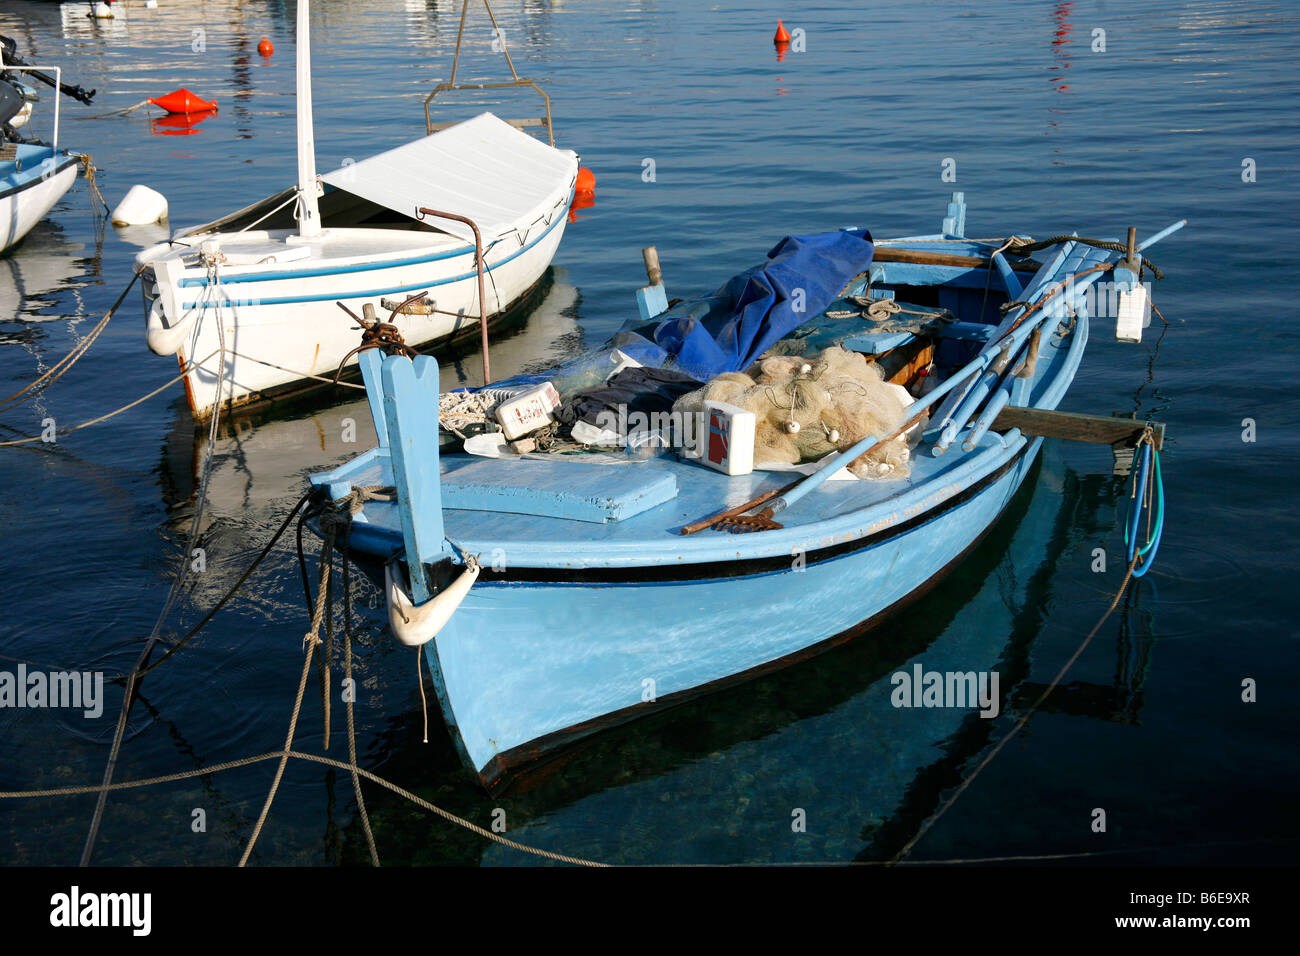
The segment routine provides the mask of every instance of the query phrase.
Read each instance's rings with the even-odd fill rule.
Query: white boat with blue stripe
[[[578,157],[572,150],[558,150],[489,113],[317,177],[312,129],[308,4],[301,2],[298,21],[298,184],[279,194],[142,251],[136,258],[144,280],[148,347],[158,355],[176,355],[184,369],[187,397],[196,420],[206,420],[219,408],[265,402],[334,380],[342,362],[354,367],[355,324],[336,302],[359,316],[369,305],[383,315],[417,293],[427,293],[391,320],[408,345],[417,346],[469,334],[507,310],[540,281],[563,235],[577,177]]]

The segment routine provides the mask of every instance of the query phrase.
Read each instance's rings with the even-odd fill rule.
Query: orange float
[[[267,36],[263,36],[257,47],[258,53],[264,57],[270,57],[274,52],[274,47]]]
[[[158,98],[149,98],[147,102],[162,108],[169,113],[180,114],[217,110],[217,101],[205,101],[186,89],[182,88]]]
[[[595,180],[594,173],[589,169],[585,167],[579,167],[575,187],[575,192],[579,194],[594,194],[595,190]]]
[[[774,44],[786,44],[790,42],[790,36],[783,26],[783,21],[778,19],[778,27],[774,37]]]

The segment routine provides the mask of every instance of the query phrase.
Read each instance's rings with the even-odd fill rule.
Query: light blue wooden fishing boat
[[[439,451],[437,366],[431,358],[363,352],[362,366],[380,445],[334,470],[311,478],[323,498],[348,503],[350,549],[386,561],[390,622],[398,639],[424,648],[446,724],[465,762],[491,788],[511,771],[602,728],[798,661],[854,637],[923,594],[966,555],[994,524],[1030,469],[1045,435],[1157,447],[1163,432],[1140,422],[1056,413],[1087,347],[1093,282],[1110,276],[1123,298],[1143,274],[1142,251],[1183,224],[1176,224],[1140,244],[1059,238],[1046,247],[1042,263],[1011,253],[1035,247],[963,238],[965,205],[955,193],[941,234],[867,243],[866,267],[779,340],[778,349],[811,351],[836,343],[871,355],[892,378],[919,396],[905,414],[910,424],[932,412],[906,479],[829,481],[834,465],[791,484],[791,475],[761,471],[731,477],[670,453],[638,457],[531,456],[493,459]],[[860,305],[885,298],[923,317],[915,328],[869,320]],[[753,534],[729,534],[696,519],[761,507]],[[652,270],[652,285],[638,294],[643,319],[655,320],[667,299]],[[550,375],[564,398],[566,377],[581,376],[586,356]],[[843,453],[846,463],[874,445],[868,437]],[[693,315],[689,302],[668,314]]]

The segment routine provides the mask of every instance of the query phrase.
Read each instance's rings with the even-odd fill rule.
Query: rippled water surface
[[[1149,233],[1185,216],[1190,226],[1152,251],[1167,277],[1155,292],[1163,316],[1140,346],[1119,344],[1098,324],[1065,408],[1156,417],[1170,426],[1164,465],[1170,516],[1156,569],[1131,589],[1044,707],[915,848],[915,859],[1090,853],[1081,859],[1164,863],[1294,861],[1297,836],[1296,474],[1300,408],[1288,384],[1296,366],[1297,11],[1288,2],[759,4],[500,2],[494,6],[516,66],[552,95],[558,144],[578,150],[598,180],[597,200],[569,228],[533,310],[494,350],[494,372],[529,367],[599,343],[633,311],[642,245],[658,245],[671,295],[702,293],[755,262],[783,235],[859,224],[882,236],[937,231],[951,189],[966,191],[970,236]],[[1107,608],[1123,571],[1092,572],[1095,548],[1119,555],[1126,495],[1104,446],[1049,444],[1019,498],[972,556],[922,603],[829,656],[605,735],[496,798],[484,795],[459,765],[435,708],[426,745],[412,657],[395,647],[369,584],[359,594],[357,741],[363,765],[484,827],[499,807],[518,841],[611,862],[849,861],[889,858],[1027,709]],[[128,3],[126,20],[96,24],[81,5],[4,0],[0,25],[30,61],[63,65],[70,81],[99,90],[92,108],[64,100],[61,142],[91,155],[110,204],[139,181],[168,196],[173,226],[213,219],[294,181],[293,3]],[[176,387],[105,423],[44,444],[0,448],[0,667],[130,669],[183,557],[203,443]],[[116,774],[123,781],[199,768],[279,748],[297,684],[306,625],[292,541],[286,541],[195,641],[144,681]],[[399,144],[421,133],[423,96],[450,72],[460,6],[445,2],[320,0],[313,11],[317,152],[322,169]],[[364,403],[342,401],[232,425],[219,437],[202,533],[208,568],[186,585],[166,628],[178,637],[213,605],[271,536],[312,472],[342,461],[374,439]],[[127,284],[138,239],[96,222],[81,181],[19,247],[0,259],[0,394],[18,390],[66,354]],[[98,863],[229,864],[238,860],[274,771],[269,763],[111,796],[94,856]],[[163,384],[176,367],[146,351],[135,294],[86,357],[46,394],[0,415],[4,440],[94,418]],[[0,790],[92,784],[101,777],[122,689],[110,685],[101,719],[66,711],[0,709]],[[327,865],[367,860],[347,774],[293,763],[253,856],[254,863]],[[385,863],[528,863],[367,784],[367,801]],[[63,864],[78,860],[94,797],[0,802],[0,862]],[[929,669],[999,669],[1004,696],[1001,716],[891,708],[889,674],[920,661]],[[220,112],[190,128],[166,124],[152,107],[98,118],[182,86],[220,102]],[[506,75],[481,12],[468,25],[460,78],[492,82]],[[536,115],[534,100],[459,93],[438,116]],[[299,730],[300,749],[324,747],[319,697],[312,686]],[[778,16],[806,47],[778,61],[770,40]],[[448,381],[477,373],[471,353],[444,361]],[[346,757],[341,708],[336,706],[328,754]],[[1258,681],[1258,703],[1242,703],[1244,679]],[[358,445],[342,442],[347,417],[358,421]],[[1096,807],[1107,809],[1107,833],[1089,828]],[[791,832],[794,808],[807,812],[807,833]],[[254,49],[265,34],[277,49],[265,60]]]

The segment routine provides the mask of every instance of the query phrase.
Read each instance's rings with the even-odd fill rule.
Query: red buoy
[[[774,43],[779,44],[790,43],[790,36],[783,26],[782,20],[778,20],[778,27],[774,37]]]
[[[274,52],[274,48],[268,37],[263,36],[257,47],[258,53],[264,57],[270,57]]]
[[[595,178],[593,172],[589,169],[585,167],[580,167],[578,171],[575,187],[575,192],[579,194],[594,194],[595,190]]]
[[[182,88],[158,98],[149,98],[146,102],[159,106],[170,113],[192,113],[213,110],[217,109],[217,101],[205,101],[186,89]]]

